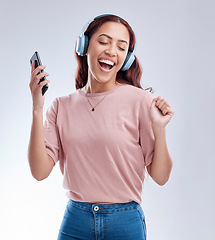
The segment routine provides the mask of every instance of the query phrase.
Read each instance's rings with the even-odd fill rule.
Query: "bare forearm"
[[[154,125],[152,125],[153,133],[154,131],[155,141],[155,146],[153,160],[151,166],[151,175],[156,182],[160,185],[164,185],[168,180],[171,172],[172,166],[172,160],[169,154],[166,141],[166,129],[162,127]]]
[[[47,154],[44,140],[43,123],[43,112],[42,107],[41,109],[33,110],[33,118],[31,132],[30,140],[29,144],[28,155],[29,162],[32,174],[37,180],[41,180],[47,177],[51,171],[54,165],[53,161],[50,158]]]

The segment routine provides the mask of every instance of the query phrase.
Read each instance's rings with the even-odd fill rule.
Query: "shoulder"
[[[58,97],[54,99],[53,103],[58,105],[58,107],[66,106],[67,105],[74,101],[77,97],[78,96],[77,91],[76,91],[72,93],[67,95]]]
[[[127,97],[130,97],[138,101],[145,102],[145,101],[148,102],[153,102],[151,101],[155,98],[154,94],[141,88],[128,84],[123,84],[126,85],[122,88]]]
[[[60,109],[67,108],[76,97],[76,92],[73,93],[68,95],[67,95],[54,98],[51,103],[48,109],[48,111],[53,111],[57,113]]]

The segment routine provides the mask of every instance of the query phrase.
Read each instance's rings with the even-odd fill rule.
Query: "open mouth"
[[[104,60],[100,59],[102,60],[98,60],[99,65],[101,70],[104,72],[110,72],[115,65],[116,64],[108,60]]]

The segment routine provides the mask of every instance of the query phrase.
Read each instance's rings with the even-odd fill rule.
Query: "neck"
[[[108,81],[108,82],[103,83],[98,81],[93,78],[88,77],[88,81],[86,85],[83,87],[83,91],[86,93],[99,93],[104,92],[110,90],[118,85],[120,85],[121,84],[117,82],[116,79]]]

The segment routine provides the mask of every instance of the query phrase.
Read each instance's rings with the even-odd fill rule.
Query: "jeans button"
[[[99,209],[98,205],[97,207],[96,205],[94,208],[95,211],[98,211]]]

